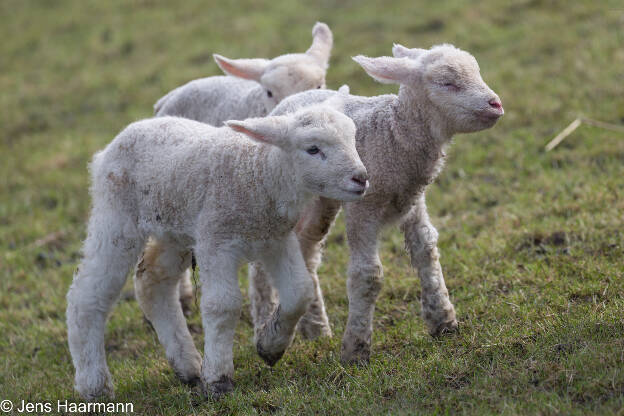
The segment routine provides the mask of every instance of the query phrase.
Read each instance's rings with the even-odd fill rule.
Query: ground
[[[492,0],[473,2],[400,0],[393,2],[322,1],[314,5],[286,0],[237,2],[114,0],[108,2],[5,0],[0,3],[0,325],[0,400],[79,401],[72,389],[73,372],[66,340],[65,296],[79,259],[89,207],[87,164],[93,152],[103,147],[128,123],[151,115],[152,104],[169,90],[189,80],[220,73],[210,56],[215,52],[231,57],[266,57],[308,49],[313,22],[326,21],[334,31],[335,43],[327,85],[333,89],[348,82],[352,93],[366,95],[395,92],[397,87],[374,83],[350,57],[357,54],[389,56],[393,42],[418,48],[448,41],[475,54],[484,79],[501,97],[507,114],[492,130],[455,137],[444,172],[428,191],[430,214],[440,234],[441,262],[460,323],[460,333],[436,339],[429,337],[419,316],[420,287],[396,227],[385,231],[382,246],[385,280],[376,311],[371,362],[367,367],[343,367],[337,358],[347,313],[345,278],[348,256],[341,218],[330,235],[320,276],[335,337],[309,343],[298,338],[276,368],[267,368],[254,352],[247,300],[234,345],[236,392],[219,402],[206,400],[176,379],[152,330],[145,322],[128,284],[109,322],[105,345],[116,388],[116,402],[133,402],[135,413],[152,415],[203,414],[507,414],[621,414],[624,403],[624,233],[624,135],[583,125],[549,154],[543,146],[579,114],[617,124],[624,124],[624,7],[620,1]],[[196,306],[189,321],[198,347],[202,345],[200,318]],[[240,286],[247,289],[243,270]]]

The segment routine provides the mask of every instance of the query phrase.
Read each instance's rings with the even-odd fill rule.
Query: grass
[[[267,368],[255,354],[247,304],[238,327],[235,348],[236,392],[220,402],[208,401],[177,381],[152,330],[145,324],[137,304],[128,295],[122,298],[110,319],[106,339],[109,364],[116,384],[116,402],[133,402],[135,413],[156,415],[199,414],[508,414],[622,414],[624,403],[624,136],[584,125],[548,154],[542,147],[578,115],[624,124],[624,9],[619,1],[516,0],[509,2],[412,1],[366,2],[324,0],[313,7],[304,2],[274,1],[209,2],[192,0],[174,5],[160,0],[89,2],[74,0],[3,0],[0,9],[0,239],[0,399],[40,401],[79,400],[72,390],[73,370],[68,352],[64,320],[65,296],[78,261],[89,205],[86,165],[92,153],[106,145],[128,122],[151,115],[151,106],[162,94],[191,79],[219,73],[210,56],[215,51],[231,57],[275,56],[286,51],[304,51],[309,45],[311,24],[320,19],[333,28],[336,41],[327,83],[333,89],[348,81],[354,94],[371,95],[397,90],[374,82],[349,57],[356,54],[388,55],[393,41],[414,47],[449,42],[472,52],[480,63],[485,81],[501,96],[507,113],[494,129],[456,138],[445,170],[428,192],[429,211],[440,233],[441,261],[462,328],[459,334],[438,339],[429,337],[419,316],[419,282],[409,264],[398,229],[385,231],[381,253],[386,278],[376,311],[372,359],[368,367],[343,367],[337,358],[347,312],[345,277],[348,256],[341,218],[330,235],[320,276],[335,337],[308,343],[298,339],[275,369]],[[201,347],[200,318],[197,309],[189,320]]]

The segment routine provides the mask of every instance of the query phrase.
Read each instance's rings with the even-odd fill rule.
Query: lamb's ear
[[[384,83],[396,83],[398,84],[407,82],[410,78],[418,69],[418,64],[414,61],[408,58],[380,57],[372,58],[360,55],[351,58],[362,66],[365,71],[372,77],[379,82]]]
[[[394,57],[399,58],[406,57],[412,59],[418,59],[421,55],[427,51],[426,49],[414,48],[411,49],[399,44],[394,44],[392,50]]]
[[[313,42],[310,48],[306,52],[306,54],[313,57],[319,64],[325,68],[328,67],[331,51],[333,44],[333,35],[330,29],[325,23],[317,22],[314,26],[312,32],[313,38]]]
[[[349,94],[349,86],[345,84],[339,88],[338,92],[323,102],[323,105],[329,106],[331,108],[342,113],[346,110],[344,109],[345,105],[345,99]]]
[[[226,74],[246,79],[259,81],[268,65],[270,61],[265,59],[230,59],[217,54],[212,55],[216,63]]]
[[[281,147],[285,147],[289,143],[288,136],[289,126],[291,122],[291,118],[286,116],[272,116],[270,117],[252,118],[241,121],[235,120],[226,121],[225,125],[236,131],[244,134],[257,141]]]
[[[338,90],[338,93],[342,95],[348,96],[350,93],[350,88],[347,84],[343,84]]]

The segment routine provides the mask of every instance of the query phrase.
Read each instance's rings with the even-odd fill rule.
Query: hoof
[[[188,353],[178,352],[175,354],[168,354],[167,358],[174,371],[175,375],[181,382],[190,386],[196,385],[200,381],[201,373],[202,359],[197,351],[189,352]],[[180,358],[182,357],[187,357],[184,359]]]
[[[215,382],[208,383],[207,389],[207,393],[213,398],[218,400],[223,396],[233,391],[234,387],[234,382],[229,376],[223,375]]]
[[[184,384],[191,387],[198,385],[202,379],[198,376],[194,376],[190,377],[182,375],[181,373],[175,372],[176,377]]]
[[[459,329],[457,320],[453,319],[452,321],[444,322],[440,324],[432,330],[429,331],[430,335],[434,337],[439,337],[443,336],[447,334],[458,333]]]
[[[256,344],[256,348],[259,355],[271,368],[281,359],[285,352],[285,350],[280,351],[271,353],[264,349],[259,342]]]
[[[97,377],[90,383],[76,383],[74,387],[75,389],[86,402],[93,402],[95,401],[114,398],[114,390],[112,380],[108,377]]]
[[[369,364],[370,358],[370,344],[360,340],[353,341],[343,342],[341,353],[341,362],[346,365],[352,365],[365,366]]]

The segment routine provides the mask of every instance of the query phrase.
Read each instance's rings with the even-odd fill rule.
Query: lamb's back
[[[262,88],[257,82],[229,76],[214,76],[195,80],[175,89],[160,99],[154,106],[156,116],[177,116],[187,118],[220,127],[226,120],[242,120],[247,118],[264,116],[268,111],[262,100],[258,99],[262,92]]]
[[[210,224],[201,226],[226,231],[230,234],[246,235],[253,232],[257,234],[281,227],[281,221],[274,219],[276,209],[262,181],[269,175],[267,157],[271,147],[261,145],[226,127],[218,128],[188,119],[173,117],[159,117],[133,123],[122,132],[101,152],[96,156],[92,169],[94,198],[105,198],[137,218],[141,227],[147,230],[174,230],[179,233],[192,235],[200,222],[205,220],[208,212]]]

